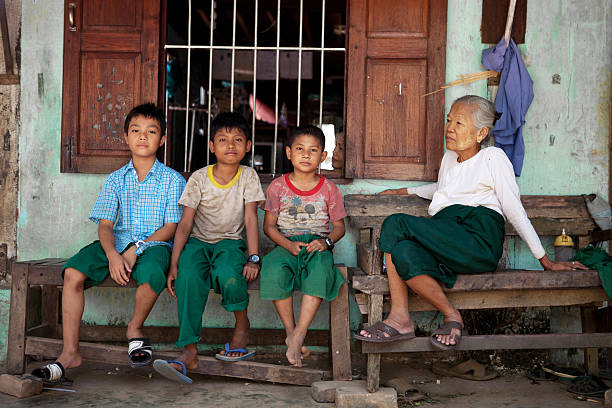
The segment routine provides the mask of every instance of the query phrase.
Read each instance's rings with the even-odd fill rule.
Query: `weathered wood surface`
[[[601,306],[608,298],[603,288],[586,288],[582,289],[561,289],[490,291],[454,292],[446,294],[452,305],[459,310],[489,309],[515,307],[537,307],[560,306],[588,305]],[[428,311],[438,310],[422,298],[414,294],[409,294],[409,310],[414,311]],[[355,297],[362,314],[368,314],[368,295],[358,292]],[[383,311],[388,313],[390,302],[385,300]]]
[[[368,354],[367,359],[367,380],[366,385],[368,392],[372,393],[378,391],[380,380],[380,353],[373,354]],[[369,302],[368,325],[370,325],[381,320],[382,320],[383,306],[383,295],[369,295]]]
[[[81,325],[79,339],[86,342],[124,342],[127,326]],[[285,345],[286,334],[284,329],[252,329],[248,330],[250,343],[258,346],[279,345]],[[145,326],[143,330],[145,337],[149,338],[152,343],[174,343],[178,339],[179,327]],[[233,335],[233,328],[203,328],[201,334],[202,343],[209,344],[223,344]],[[328,347],[329,342],[329,330],[310,330],[305,341],[306,346]],[[62,325],[58,324],[56,331],[46,324],[28,329],[28,335],[42,337],[54,337],[57,331],[57,338],[62,338]]]
[[[210,375],[233,377],[246,379],[309,386],[314,382],[331,379],[330,371],[305,368],[296,368],[292,366],[277,365],[247,361],[240,361],[229,364],[213,357],[199,356],[199,367],[191,372]],[[119,365],[127,365],[127,351],[126,347],[84,342],[79,342],[79,348],[84,360]],[[34,337],[28,337],[26,343],[26,354],[55,358],[60,354],[62,346],[62,340]],[[167,352],[155,353],[155,358],[176,358],[179,353]]]
[[[509,270],[480,274],[460,274],[453,288],[444,288],[446,293],[486,290],[500,290],[561,289],[598,288],[602,286],[597,270],[543,271]],[[388,281],[386,275],[355,275],[353,279],[353,288],[367,294],[389,294]]]
[[[592,333],[597,332],[595,316],[595,311],[593,307],[581,307],[581,320],[583,333]],[[585,369],[590,374],[599,374],[598,353],[598,348],[584,348],[583,351],[584,355]],[[612,338],[612,333],[607,334]]]
[[[29,284],[34,285],[49,285],[62,286],[63,284],[61,273],[62,268],[66,261],[66,259],[56,258],[51,258],[43,260],[37,260],[16,262],[15,264],[28,264],[30,269],[29,276]],[[114,282],[109,276],[98,286],[103,287],[120,287],[133,288],[137,287],[135,280],[131,279],[126,286],[122,286]],[[260,279],[259,278],[251,282],[247,285],[249,290],[258,290]]]
[[[349,305],[348,280],[348,271],[346,266],[338,266],[338,269],[346,281],[341,287],[337,297],[330,304],[329,318],[330,324],[330,344],[329,353],[331,357],[333,376],[334,381],[352,380],[350,341]],[[310,331],[308,337],[310,336]]]
[[[9,373],[14,374],[20,374],[24,372],[25,368],[25,360],[24,356],[25,348],[25,336],[27,316],[28,284],[28,265],[14,265],[12,268],[12,280],[9,321],[7,359],[7,368]]]
[[[588,235],[595,229],[595,225],[587,210],[583,196],[522,196],[521,201],[538,235],[558,235],[563,227],[569,235]],[[402,213],[424,217],[429,217],[427,211],[430,201],[413,195],[346,195],[344,198],[345,206],[351,225],[356,228],[372,228],[379,227],[387,216],[397,213]],[[511,224],[506,223],[506,235],[517,235]]]
[[[608,347],[612,346],[612,333],[556,334],[547,334],[521,335],[492,335],[464,336],[454,350],[479,350],[544,349],[575,348],[587,348]],[[389,343],[372,343],[362,342],[362,353],[376,353],[413,352],[440,351],[431,344],[429,337],[418,337],[411,340],[405,340]]]

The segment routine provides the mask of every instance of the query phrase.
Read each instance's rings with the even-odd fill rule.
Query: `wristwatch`
[[[138,249],[143,245],[145,244],[145,241],[141,240],[137,240],[135,243],[135,247]]]
[[[261,261],[260,256],[256,254],[252,254],[247,258],[247,262],[254,263],[252,264],[260,265]]]
[[[334,242],[331,238],[327,237],[325,237],[324,240],[328,247],[328,250],[332,251],[335,245]]]

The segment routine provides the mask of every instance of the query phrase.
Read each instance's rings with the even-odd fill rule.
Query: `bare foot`
[[[75,368],[82,364],[82,358],[81,354],[77,351],[73,352],[62,351],[61,355],[55,360],[61,363],[64,369]]]
[[[401,334],[405,334],[414,331],[414,325],[411,319],[406,322],[401,322],[389,316],[386,320],[382,322],[395,329]],[[368,338],[372,337],[371,333],[365,330],[361,330],[360,333],[361,336]],[[390,337],[389,334],[383,332],[384,337]]]
[[[232,350],[240,348],[245,348],[248,344],[248,332],[250,327],[250,323],[248,319],[244,321],[237,320],[231,341],[229,347]],[[240,357],[246,353],[236,351],[228,353],[227,354],[225,350],[221,350],[219,354],[229,357]]]
[[[448,345],[456,345],[456,339],[460,338],[462,333],[460,329],[452,328],[450,333],[445,335],[436,335],[436,339],[441,343]],[[463,323],[462,318],[459,312],[455,313],[444,316],[444,322],[454,321],[460,323],[463,328]]]
[[[296,330],[292,334],[288,335],[285,341],[287,345],[288,349],[287,348],[286,356],[290,364],[297,367],[301,367],[304,349],[309,353],[308,349],[302,346],[305,338],[305,333],[301,333]]]
[[[182,353],[176,360],[180,361],[184,363],[187,370],[194,370],[198,368],[199,363],[197,349],[194,344],[193,347],[187,346]],[[169,363],[173,368],[182,373],[182,365],[175,363]]]

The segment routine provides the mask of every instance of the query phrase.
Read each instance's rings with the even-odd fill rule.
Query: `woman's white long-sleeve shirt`
[[[545,255],[545,251],[538,236],[529,220],[520,200],[520,192],[516,182],[512,165],[506,155],[501,149],[494,147],[489,147],[481,150],[473,157],[463,162],[457,162],[458,154],[452,151],[447,151],[443,157],[438,178],[438,182],[408,189],[408,194],[416,194],[423,198],[432,200],[428,212],[432,216],[446,207],[456,204],[471,206],[482,206],[492,209],[500,214],[512,224],[520,236],[527,244],[530,250],[536,259],[540,259]]]

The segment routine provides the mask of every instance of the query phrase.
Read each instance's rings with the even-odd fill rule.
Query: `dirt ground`
[[[335,404],[318,404],[311,399],[309,387],[305,387],[252,382],[238,379],[192,375],[194,386],[180,386],[166,380],[155,373],[151,368],[133,369],[123,366],[119,367],[99,364],[86,363],[68,373],[75,381],[72,387],[63,387],[76,392],[44,391],[41,395],[21,400],[0,393],[0,407],[97,407],[162,407],[166,406],[237,407],[333,407]],[[411,386],[427,396],[425,400],[411,405],[400,397],[400,407],[420,406],[426,407],[480,408],[501,407],[542,408],[574,407],[587,408],[601,405],[574,399],[565,391],[566,383],[556,382],[534,383],[525,377],[517,374],[505,375],[491,381],[481,382],[436,376],[422,360],[414,359],[402,364],[383,362],[382,381],[401,376],[410,382]],[[29,369],[36,368],[40,363],[30,364]]]

